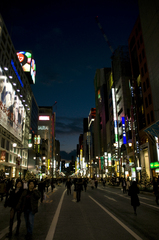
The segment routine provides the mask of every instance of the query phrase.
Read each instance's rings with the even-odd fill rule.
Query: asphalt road
[[[93,189],[88,185],[87,191],[82,191],[81,196],[81,202],[76,202],[73,198],[73,186],[71,195],[67,195],[65,186],[62,183],[60,186],[56,186],[54,192],[48,191],[46,200],[41,204],[39,201],[39,211],[35,216],[33,236],[33,240],[67,240],[65,239],[74,240],[110,240],[125,240],[138,239],[136,240],[145,239],[143,240],[159,239],[159,206],[156,205],[154,195],[139,194],[140,205],[137,209],[137,215],[134,215],[133,209],[130,203],[130,197],[122,192],[120,188],[107,186],[105,187],[99,185],[97,189]],[[8,231],[9,215],[9,208],[3,208],[3,202],[0,202],[0,240],[8,239],[5,236]],[[12,239],[24,240],[26,232],[25,224],[23,214],[22,217],[22,223],[20,229],[20,234],[17,238],[13,235]],[[16,221],[14,226],[16,226]]]

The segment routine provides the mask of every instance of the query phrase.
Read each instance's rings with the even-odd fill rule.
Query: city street
[[[159,239],[158,219],[159,209],[155,202],[155,197],[151,194],[139,194],[140,202],[140,207],[137,208],[137,216],[133,214],[133,209],[130,203],[130,197],[122,192],[121,188],[108,186],[104,187],[100,184],[99,184],[97,189],[93,189],[88,185],[86,192],[82,191],[81,196],[81,201],[77,202],[73,200],[73,185],[72,187],[72,195],[67,195],[65,185],[61,184],[60,186],[56,186],[53,193],[49,189],[46,200],[41,204],[39,202],[39,211],[35,216],[33,239],[36,240],[60,240],[67,239],[71,240],[75,239],[78,240],[115,239],[139,239],[137,240],[143,239],[147,240],[154,239]],[[4,240],[7,232],[8,232],[9,214],[9,208],[3,208],[3,202],[0,202],[0,239]],[[22,223],[20,229],[20,235],[17,237],[13,235],[12,240],[18,239],[22,240],[25,239],[26,229],[23,214],[22,216]],[[14,227],[15,229],[16,224],[15,222]]]

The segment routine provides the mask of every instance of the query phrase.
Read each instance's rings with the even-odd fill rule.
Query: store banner
[[[21,141],[22,141],[22,134],[24,130],[25,126],[25,111],[24,106],[23,106],[21,101],[14,90],[11,83],[8,80],[6,76],[1,76],[0,79],[0,125],[1,125],[11,133],[15,136]]]

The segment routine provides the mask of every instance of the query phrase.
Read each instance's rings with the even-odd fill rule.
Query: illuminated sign
[[[123,137],[123,144],[126,144],[127,142],[126,137],[125,124],[125,117],[122,117],[122,123]]]
[[[49,127],[47,126],[38,126],[38,130],[49,130]]]
[[[1,151],[1,156],[0,160],[3,161],[5,161],[6,152],[5,151]]]
[[[11,64],[18,79],[22,87],[23,87],[23,83],[20,77],[14,64],[13,60],[11,60]]]
[[[115,138],[115,142],[118,143],[118,139],[117,128],[117,121],[116,108],[115,95],[115,91],[113,87],[112,89],[112,96],[113,106],[113,110],[114,124],[114,128]]]
[[[31,52],[25,51],[19,51],[21,52],[17,52],[17,55],[20,63],[24,72],[29,73],[31,77],[33,83],[35,84],[36,68],[35,60],[33,59],[32,54]]]
[[[34,144],[38,145],[39,143],[40,145],[40,139],[41,141],[40,135],[35,135],[34,138]]]
[[[111,153],[108,153],[108,166],[111,166]]]
[[[46,121],[50,120],[50,116],[39,116],[39,120],[42,121]]]
[[[23,105],[21,101],[17,95],[16,94],[15,90],[14,90],[12,85],[5,76],[0,76],[0,125],[1,125],[16,137],[21,141],[22,141],[22,134],[24,130],[25,132],[25,117],[26,113]]]
[[[152,162],[151,164],[150,162],[150,166],[151,170],[153,168],[159,168],[159,162]]]

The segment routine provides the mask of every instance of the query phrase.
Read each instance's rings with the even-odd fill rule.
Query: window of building
[[[10,153],[10,162],[12,162],[12,155]]]
[[[145,74],[147,71],[147,64],[145,62],[144,67]]]
[[[150,117],[148,113],[147,115],[147,121],[149,125],[150,123]]]
[[[143,83],[143,89],[145,93],[146,91],[146,85],[144,81]]]
[[[8,162],[8,157],[9,155],[7,151],[5,154],[5,162]]]
[[[1,147],[4,148],[5,148],[5,139],[3,137],[1,140]]]
[[[145,57],[145,52],[143,48],[142,53],[143,60]]]
[[[147,90],[149,87],[149,78],[147,78],[146,80]]]
[[[140,53],[139,58],[140,64],[142,62],[142,58]]]
[[[118,116],[122,113],[123,109],[122,107],[118,113]]]
[[[144,75],[143,66],[141,69],[141,75],[143,78]]]
[[[148,101],[146,96],[145,101],[146,109],[148,106]]]
[[[150,112],[151,118],[151,122],[155,121],[154,120],[154,116],[153,111]]]
[[[151,94],[148,95],[149,104],[150,106],[152,102],[151,95]]]
[[[144,43],[143,42],[143,39],[141,34],[140,39],[140,44]]]
[[[7,139],[6,144],[6,150],[9,150],[9,141]]]

